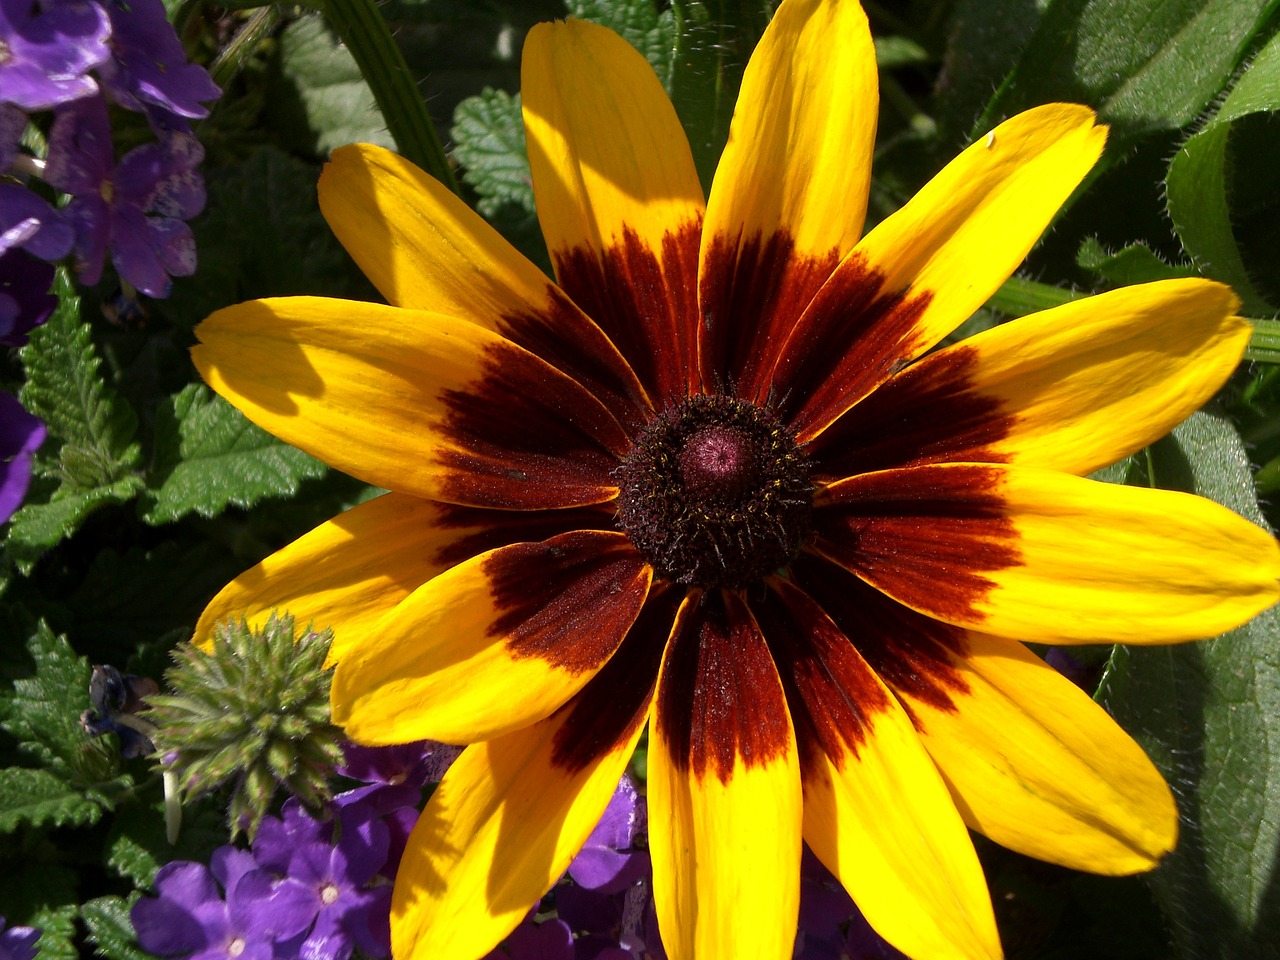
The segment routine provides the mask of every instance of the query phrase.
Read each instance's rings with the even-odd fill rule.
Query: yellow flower
[[[319,186],[330,225],[390,305],[303,298],[256,301],[217,312],[200,327],[194,359],[208,382],[262,427],[389,493],[329,521],[235,580],[211,603],[198,629],[242,612],[256,623],[275,607],[336,629],[333,716],[359,742],[386,745],[426,738],[470,744],[428,803],[396,878],[392,923],[397,958],[478,958],[502,939],[565,869],[601,814],[646,722],[650,724],[649,803],[655,898],[665,945],[674,960],[790,957],[796,925],[802,841],[838,876],[876,930],[907,955],[935,960],[1000,956],[990,900],[966,826],[1020,852],[1083,870],[1116,875],[1150,868],[1175,843],[1176,811],[1168,789],[1140,749],[1089,699],[1020,643],[1165,643],[1216,635],[1276,601],[1280,552],[1269,534],[1202,498],[1082,479],[1160,436],[1206,400],[1232,371],[1250,334],[1228,289],[1199,279],[1146,284],[1071,303],[930,353],[1012,273],[1101,152],[1106,134],[1086,107],[1051,103],[1013,118],[964,152],[899,211],[862,236],[877,111],[876,63],[864,14],[851,0],[785,0],[752,57],[709,199],[705,200],[674,110],[646,61],[612,32],[578,20],[535,27],[524,46],[522,98],[536,202],[557,278],[554,285],[442,186],[397,156],[368,145],[336,150]]]

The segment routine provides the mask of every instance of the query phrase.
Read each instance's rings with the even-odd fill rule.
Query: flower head
[[[833,873],[879,935],[911,957],[999,957],[993,909],[966,826],[1024,854],[1105,874],[1148,869],[1174,844],[1177,816],[1172,796],[1151,763],[1099,706],[1020,643],[1189,641],[1230,629],[1277,600],[1280,553],[1272,536],[1219,506],[1188,495],[1092,482],[1082,476],[1143,447],[1202,404],[1235,368],[1250,333],[1228,288],[1194,278],[1139,286],[1072,303],[933,350],[1010,276],[1102,152],[1106,133],[1086,107],[1053,103],[1016,116],[964,151],[901,209],[863,235],[877,108],[875,56],[864,13],[852,0],[783,0],[746,69],[727,146],[705,200],[676,113],[645,60],[611,31],[577,20],[534,27],[523,50],[522,99],[535,199],[557,280],[553,284],[440,184],[389,152],[365,145],[336,150],[319,184],[326,218],[390,305],[303,298],[250,302],[214,314],[199,329],[194,358],[206,380],[262,427],[388,492],[323,525],[233,582],[210,605],[199,628],[240,611],[255,621],[276,605],[336,626],[333,716],[357,742],[388,745],[428,738],[469,745],[428,800],[396,876],[392,936],[397,958],[480,957],[518,926],[591,835],[647,722],[649,831],[656,913],[670,957],[790,957],[797,929],[803,844]]]
[[[170,277],[191,275],[196,265],[194,237],[185,221],[202,211],[205,199],[204,183],[197,169],[203,157],[203,149],[192,133],[170,132],[159,141],[133,148],[116,164],[106,103],[102,97],[89,97],[59,109],[50,137],[49,159],[44,176],[49,184],[73,196],[65,213],[74,226],[77,267],[81,281],[91,285],[99,281],[107,251],[122,279],[151,297],[166,297],[171,284]]]

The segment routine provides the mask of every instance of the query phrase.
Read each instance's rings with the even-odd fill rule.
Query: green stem
[[[1009,316],[1018,317],[1054,307],[1088,295],[1058,287],[1021,278],[1015,276],[1007,280],[1002,286],[987,302],[986,306]]]
[[[243,67],[253,56],[259,44],[271,35],[281,20],[280,8],[274,4],[256,9],[247,19],[232,39],[218,55],[209,68],[210,75],[218,86],[225,90]]]
[[[401,154],[435,177],[457,194],[458,186],[431,117],[413,79],[408,66],[374,0],[323,0],[322,8],[328,20],[352,54],[379,107]]]
[[[1272,363],[1280,363],[1280,321],[1276,320],[1250,319],[1255,329],[1249,346],[1245,354],[1246,358],[1254,361]]]

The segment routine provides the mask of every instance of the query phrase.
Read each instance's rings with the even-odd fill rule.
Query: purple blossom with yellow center
[[[159,141],[134,148],[116,163],[105,99],[96,95],[59,108],[50,136],[49,159],[43,176],[50,185],[73,196],[64,213],[75,229],[75,253],[79,279],[90,286],[100,279],[107,251],[122,280],[152,297],[166,297],[171,284],[170,276],[189,276],[196,268],[195,240],[185,221],[202,211],[205,200],[204,182],[196,169],[203,158],[203,148],[192,134],[181,132],[168,133]]]
[[[934,349],[1009,278],[1102,153],[1107,133],[1087,107],[1055,102],[1012,117],[962,152],[903,206],[863,233],[879,99],[874,50],[864,12],[851,0],[784,0],[751,57],[710,194],[705,197],[676,113],[647,61],[610,30],[578,20],[535,26],[524,43],[521,96],[535,200],[556,277],[553,283],[445,187],[398,156],[368,144],[335,150],[318,187],[324,216],[388,304],[305,297],[253,301],[217,312],[198,327],[194,361],[209,384],[263,428],[387,492],[322,525],[232,582],[209,604],[196,633],[231,615],[260,621],[275,607],[335,628],[332,716],[357,743],[387,745],[429,739],[468,745],[427,802],[396,875],[391,940],[398,960],[481,958],[517,928],[587,842],[647,724],[649,844],[657,920],[670,958],[789,958],[796,942],[804,845],[832,872],[877,934],[908,956],[945,960],[1001,957],[994,915],[969,828],[1024,855],[1113,876],[1149,869],[1175,844],[1178,810],[1156,768],[1102,708],[1022,644],[1181,643],[1237,627],[1280,597],[1280,551],[1271,535],[1221,506],[1187,494],[1094,482],[1085,475],[1143,448],[1203,404],[1235,369],[1251,333],[1229,288],[1197,278],[1143,284],[1079,300]]]

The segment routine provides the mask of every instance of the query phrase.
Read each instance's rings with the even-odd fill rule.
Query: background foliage
[[[194,222],[201,266],[163,301],[130,301],[110,275],[91,290],[60,281],[61,308],[20,353],[0,361],[2,383],[49,426],[27,503],[3,531],[0,662],[0,915],[44,928],[43,955],[136,957],[126,907],[169,859],[204,859],[224,838],[217,796],[192,809],[177,846],[165,842],[159,778],[144,759],[122,761],[109,739],[87,740],[77,718],[87,706],[91,663],[158,678],[205,603],[227,580],[319,522],[374,492],[262,432],[200,384],[187,355],[194,325],[215,308],[252,297],[305,294],[374,299],[375,295],[323,224],[313,186],[328,149],[355,140],[397,144],[354,57],[341,10],[187,1],[170,9],[195,59],[211,64],[226,93],[196,130],[207,149],[208,209]],[[1064,99],[1092,104],[1112,129],[1104,160],[1015,277],[961,333],[1085,293],[1165,276],[1201,274],[1231,282],[1260,330],[1247,361],[1215,404],[1151,448],[1106,472],[1109,480],[1199,491],[1273,528],[1280,516],[1280,337],[1273,319],[1280,304],[1280,0],[891,0],[868,4],[883,84],[871,219],[890,213],[961,148],[1002,119],[1033,104]],[[1183,819],[1180,849],[1148,878],[1084,877],[981,844],[1010,958],[1280,958],[1280,617],[1273,611],[1231,635],[1199,646],[1136,650],[1102,647],[1088,655],[1089,685],[1150,751],[1174,787]],[[519,50],[532,22],[570,14],[613,26],[646,55],[672,94],[707,186],[725,138],[742,68],[771,11],[759,0],[389,0],[381,6],[467,199],[537,263],[547,262],[534,217],[519,109]]]

